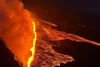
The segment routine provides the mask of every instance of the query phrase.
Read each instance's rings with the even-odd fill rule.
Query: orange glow
[[[53,45],[55,47],[60,47],[60,45],[67,45],[67,42],[64,44],[58,43],[63,41],[61,40],[69,40],[77,42],[85,42],[90,43],[94,45],[100,46],[100,43],[98,43],[94,41],[92,41],[77,35],[65,32],[56,30],[57,25],[54,24],[50,22],[43,20],[39,19],[38,17],[33,19],[34,12],[33,14],[33,11],[31,16],[31,13],[26,9],[24,9],[23,5],[24,4],[19,1],[21,0],[0,0],[0,39],[2,39],[7,48],[12,52],[12,56],[14,56],[14,59],[19,62],[20,67],[50,67],[54,67],[58,65],[60,65],[60,63],[65,63],[74,61],[73,57],[72,57],[68,55],[63,54],[53,49]],[[69,42],[68,42],[69,45],[71,43]],[[37,22],[39,23],[36,23]],[[73,50],[73,47],[72,48]]]
[[[28,59],[27,63],[27,67],[31,67],[31,63],[34,59],[35,50],[35,46],[37,38],[36,28],[35,23],[34,21],[32,22],[33,26],[33,30],[34,34],[33,45],[31,49],[29,50],[33,53],[32,54]]]

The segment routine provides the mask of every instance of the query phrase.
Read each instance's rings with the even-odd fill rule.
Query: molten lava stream
[[[31,62],[34,60],[35,48],[37,38],[36,27],[34,20],[32,23],[33,25],[33,30],[34,34],[33,45],[31,49],[29,50],[33,53],[32,54],[28,59],[27,63],[27,67],[31,67]]]

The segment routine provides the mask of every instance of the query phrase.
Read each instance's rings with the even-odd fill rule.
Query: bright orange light
[[[30,50],[32,53],[31,57],[29,57],[27,63],[27,67],[31,67],[31,62],[34,60],[35,48],[37,38],[36,27],[35,23],[36,22],[32,21],[33,27],[34,37],[33,41],[33,45],[31,49]]]

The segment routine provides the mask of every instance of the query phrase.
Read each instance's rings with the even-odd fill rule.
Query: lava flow
[[[14,59],[18,61],[21,67],[51,67],[60,66],[60,63],[66,63],[74,61],[73,57],[69,55],[62,54],[58,52],[57,52],[51,47],[59,45],[58,44],[58,41],[66,39],[67,40],[69,40],[77,42],[85,42],[90,43],[97,46],[100,46],[100,43],[98,43],[94,41],[89,40],[74,34],[64,32],[60,31],[57,30],[52,27],[58,26],[56,25],[51,23],[43,20],[37,19],[36,18],[36,23],[33,19],[30,12],[24,8],[22,3],[18,0],[0,0],[0,37],[5,43],[7,47],[14,55]],[[57,42],[56,44],[53,42]]]
[[[30,67],[31,66],[31,62],[34,60],[35,48],[37,38],[36,27],[34,20],[32,23],[33,23],[33,28],[34,34],[33,45],[31,49],[29,50],[32,52],[32,56],[30,57],[29,58],[27,62],[27,67]]]

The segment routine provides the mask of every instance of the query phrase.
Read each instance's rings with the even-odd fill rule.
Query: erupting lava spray
[[[27,62],[27,67],[30,67],[31,66],[31,62],[34,60],[35,48],[37,38],[36,27],[34,20],[32,23],[33,25],[33,30],[34,34],[33,45],[31,49],[29,50],[32,52],[32,56],[30,57],[29,58]]]
[[[68,55],[62,54],[58,52],[57,52],[51,47],[56,46],[58,46],[58,41],[66,39],[67,40],[69,40],[77,42],[86,42],[90,43],[94,45],[100,46],[100,43],[98,43],[94,41],[89,40],[74,34],[64,32],[60,31],[57,30],[52,27],[55,27],[56,25],[46,21],[38,19],[36,19],[38,23],[34,22],[30,12],[25,9],[24,8],[22,3],[17,0],[0,0],[0,36],[5,43],[7,47],[15,56],[14,56],[22,67],[51,67],[60,66],[60,63],[65,63],[74,61],[73,57]],[[53,43],[56,42],[57,42],[57,44]],[[31,51],[31,55],[30,57],[30,53]],[[33,60],[34,62],[32,62]],[[35,61],[34,60],[35,58]]]

